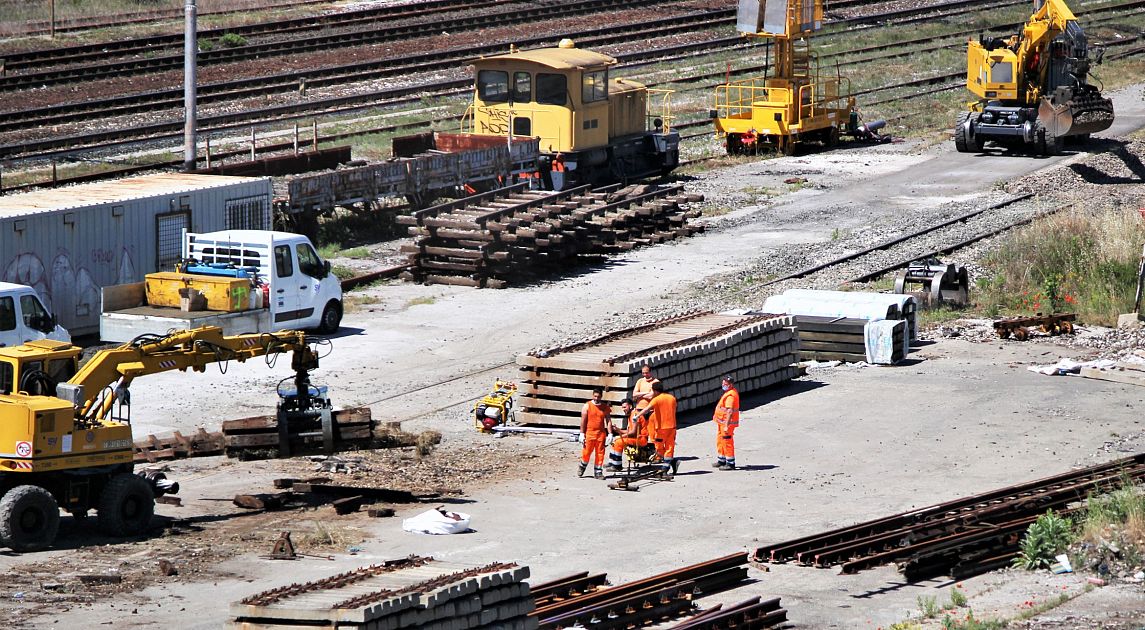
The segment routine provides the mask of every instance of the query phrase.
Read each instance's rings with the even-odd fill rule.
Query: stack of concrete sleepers
[[[794,318],[762,314],[744,315],[703,312],[689,314],[615,332],[583,343],[520,355],[517,362],[522,371],[516,419],[519,423],[567,426],[578,426],[582,405],[591,398],[592,389],[599,387],[605,390],[604,399],[613,404],[615,420],[620,421],[619,402],[630,395],[644,364],[651,365],[655,375],[678,400],[678,413],[714,404],[721,394],[720,382],[723,375],[732,373],[742,394],[795,378],[794,364],[798,357],[798,341],[793,329]]]
[[[851,317],[874,321],[881,320],[906,320],[910,340],[917,338],[917,300],[913,295],[899,294],[802,289],[788,289],[782,295],[769,297],[762,308],[766,312],[780,312],[795,315],[813,315],[837,317]]]
[[[797,315],[795,318],[799,341],[799,356],[802,361],[826,361],[894,363],[903,359],[907,348],[905,321],[872,321],[864,319],[816,316],[812,315]],[[871,331],[872,325],[885,328],[884,324],[890,324],[891,347],[876,361],[870,350],[872,336],[877,336],[880,331]]]
[[[536,630],[538,621],[528,615],[536,608],[526,580],[529,569],[509,562],[477,566],[436,561],[431,558],[412,556],[405,559],[364,567],[317,581],[291,585],[258,593],[231,605],[232,627],[247,630],[263,630],[289,628],[333,628],[363,630]]]

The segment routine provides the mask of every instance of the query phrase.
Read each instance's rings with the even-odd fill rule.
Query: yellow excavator
[[[319,366],[316,343],[297,331],[224,336],[220,327],[209,326],[160,336],[146,335],[118,347],[100,350],[80,367],[82,349],[66,343],[44,340],[0,349],[0,546],[17,551],[34,551],[51,546],[57,534],[61,507],[80,520],[94,507],[99,531],[111,536],[136,536],[146,530],[154,511],[154,496],[177,493],[179,485],[156,473],[134,474],[129,385],[137,377],[178,369],[203,372],[208,364],[265,356],[269,366],[276,355],[292,352],[294,390],[283,392],[280,385],[279,429],[282,433],[293,417],[329,414],[331,403],[310,384],[309,372]]]
[[[958,152],[981,152],[988,140],[1010,148],[1034,147],[1041,155],[1059,155],[1065,138],[1086,141],[1090,134],[1110,128],[1114,119],[1112,100],[1102,96],[1099,88],[1087,82],[1091,65],[1101,62],[1100,48],[1091,59],[1086,36],[1069,7],[1061,0],[1035,0],[1035,10],[1020,33],[1007,39],[981,37],[968,42],[967,88],[976,98],[958,118],[954,132]]]

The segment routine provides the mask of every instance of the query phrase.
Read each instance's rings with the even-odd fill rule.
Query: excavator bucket
[[[1072,98],[1057,106],[1048,98],[1043,98],[1039,106],[1038,120],[1058,138],[1069,136],[1087,135],[1107,129],[1111,126],[1114,120],[1113,104],[1111,99],[1102,97],[1099,91],[1081,92],[1074,94]]]

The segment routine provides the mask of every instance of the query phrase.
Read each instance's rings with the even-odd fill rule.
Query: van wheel
[[[325,306],[319,326],[319,332],[330,334],[338,331],[343,314],[342,304],[338,301],[332,300]]]
[[[54,542],[58,530],[60,517],[58,505],[50,493],[45,489],[38,486],[22,485],[9,490],[0,500],[0,543],[17,552],[37,551],[46,548]]]
[[[150,485],[141,477],[128,473],[120,473],[112,477],[100,494],[97,512],[97,521],[99,529],[105,534],[117,537],[138,535],[148,528],[154,512],[154,497]]]

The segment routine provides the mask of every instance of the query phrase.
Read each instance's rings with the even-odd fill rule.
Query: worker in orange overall
[[[637,381],[633,388],[632,399],[636,411],[640,411],[646,408],[653,397],[652,384],[659,381],[654,377],[650,365],[644,364],[641,369],[642,376]],[[655,440],[654,426],[648,425],[649,436],[649,440]]]
[[[722,380],[723,393],[714,411],[713,420],[716,424],[717,433],[716,440],[717,460],[713,463],[713,467],[723,470],[734,470],[736,466],[735,460],[734,433],[739,424],[740,404],[739,392],[735,387],[734,378],[730,375],[725,375]]]
[[[653,397],[646,408],[636,413],[635,417],[643,416],[649,418],[649,433],[656,447],[657,453],[664,463],[671,465],[674,471],[677,465],[674,455],[676,432],[676,419],[677,399],[672,395],[664,391],[663,383],[657,380],[652,383]]]
[[[612,424],[610,418],[612,407],[602,400],[603,390],[599,388],[593,390],[591,400],[584,403],[581,414],[580,433],[579,439],[583,444],[581,460],[578,466],[578,477],[583,475],[587,468],[590,456],[595,455],[594,470],[594,478],[603,479],[603,465],[605,457],[605,443]]]
[[[624,416],[627,420],[626,429],[617,436],[613,441],[606,470],[610,472],[621,472],[623,464],[622,455],[628,446],[640,448],[648,444],[649,440],[648,433],[648,419],[644,416],[637,416],[631,399],[625,399],[622,403],[622,409]]]

